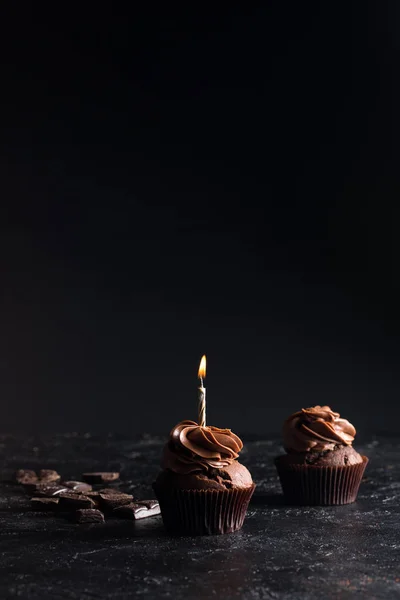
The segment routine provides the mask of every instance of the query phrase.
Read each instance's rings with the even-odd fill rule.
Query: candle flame
[[[204,379],[206,376],[206,357],[207,356],[203,355],[200,362],[198,373],[198,377],[202,379]]]

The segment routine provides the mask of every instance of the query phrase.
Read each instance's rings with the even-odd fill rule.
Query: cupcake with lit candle
[[[315,406],[292,414],[285,422],[283,428],[283,443],[286,454],[277,458],[275,462],[285,497],[289,503],[308,505],[339,505],[353,503],[356,499],[361,481],[369,458],[358,453],[352,446],[356,433],[354,426],[347,419],[340,418],[340,414],[332,411],[329,406]]]
[[[248,469],[237,460],[244,443],[229,429],[223,429],[205,425],[205,389],[202,384],[205,373],[205,356],[198,371],[201,384],[199,391],[199,423],[192,421],[183,421],[173,428],[163,452],[161,471],[153,486],[159,502],[165,527],[171,534],[192,535],[217,534],[230,533],[242,527],[249,502],[255,487]]]

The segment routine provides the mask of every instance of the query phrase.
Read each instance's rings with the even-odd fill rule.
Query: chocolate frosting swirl
[[[202,427],[193,421],[188,420],[180,422],[171,432],[169,440],[164,449],[162,463],[162,467],[180,474],[187,474],[199,471],[206,471],[210,468],[223,469],[234,462],[238,458],[238,454],[243,447],[242,440],[228,429],[222,429],[211,426]]]
[[[333,412],[329,406],[315,406],[315,407],[304,409],[291,415],[285,422],[283,428],[283,440],[284,446],[287,451],[306,452],[310,450],[318,451],[331,450],[335,445],[339,444],[351,446],[355,436],[356,431],[352,424],[345,419],[341,419],[339,413]]]

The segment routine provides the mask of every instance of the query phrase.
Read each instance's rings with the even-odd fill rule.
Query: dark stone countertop
[[[152,498],[151,484],[156,474],[163,438],[145,435],[131,439],[112,435],[104,436],[70,434],[31,439],[4,435],[0,437],[0,463],[2,484],[0,490],[0,598],[80,599],[85,600],[139,598],[152,599],[241,598],[247,600],[270,599],[325,599],[372,598],[383,599],[400,598],[400,442],[392,438],[375,437],[355,446],[370,459],[357,503],[343,507],[288,507],[281,502],[280,489],[272,459],[282,451],[277,440],[253,439],[247,441],[241,460],[250,468],[258,486],[242,530],[231,535],[194,538],[170,538],[164,532],[160,516],[137,522],[111,519],[102,525],[76,525],[50,514],[31,512],[28,497],[21,488],[6,482],[17,468],[55,468],[66,478],[79,478],[82,472],[90,470],[120,470],[124,490],[133,492],[137,498]]]

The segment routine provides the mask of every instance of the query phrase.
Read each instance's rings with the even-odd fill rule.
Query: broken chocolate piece
[[[86,496],[91,498],[96,501],[98,501],[100,498],[100,492],[98,491],[90,491],[85,493]]]
[[[17,482],[17,483],[24,484],[33,484],[37,482],[38,478],[36,472],[32,470],[28,470],[20,469],[16,471],[15,478]]]
[[[95,484],[100,483],[107,483],[115,481],[119,479],[119,472],[93,472],[89,473],[84,473],[83,478],[86,482]]]
[[[85,494],[92,491],[92,486],[89,484],[84,482],[78,481],[64,481],[63,484],[66,487],[70,489],[76,493],[83,493]]]
[[[103,513],[99,510],[95,509],[79,509],[74,513],[74,517],[75,522],[80,524],[87,523],[104,523],[104,517]]]
[[[19,469],[16,474],[16,481],[21,484],[25,486],[27,491],[31,492],[35,491],[38,485],[45,485],[54,484],[58,482],[61,478],[59,474],[54,470],[43,469],[39,471],[39,476],[32,470],[25,470]]]
[[[136,520],[145,518],[153,516],[160,514],[160,510],[159,503],[155,500],[145,500],[133,502],[118,507],[113,510],[113,514],[117,517]]]
[[[100,505],[103,509],[107,511],[111,511],[115,508],[132,502],[133,500],[133,496],[129,494],[120,493],[116,494],[108,494],[100,493],[99,497],[99,501]]]
[[[64,486],[54,483],[46,484],[48,483],[37,483],[35,484],[23,485],[27,492],[36,494],[35,496],[47,497],[56,496],[63,492],[68,492],[69,490]]]
[[[85,493],[88,496],[95,499],[99,499],[101,494],[102,495],[109,496],[119,495],[123,493],[119,489],[109,488],[104,488],[102,489]]]
[[[41,469],[39,472],[39,479],[41,483],[55,483],[60,481],[61,477],[58,473],[57,471],[48,469]]]
[[[49,497],[32,497],[31,500],[31,505],[33,509],[44,511],[52,510],[56,509],[59,502],[59,498]]]
[[[95,502],[93,499],[86,496],[82,494],[78,494],[69,491],[67,492],[60,493],[59,498],[59,508],[62,512],[63,510],[68,511],[78,509],[87,509],[95,507]]]

